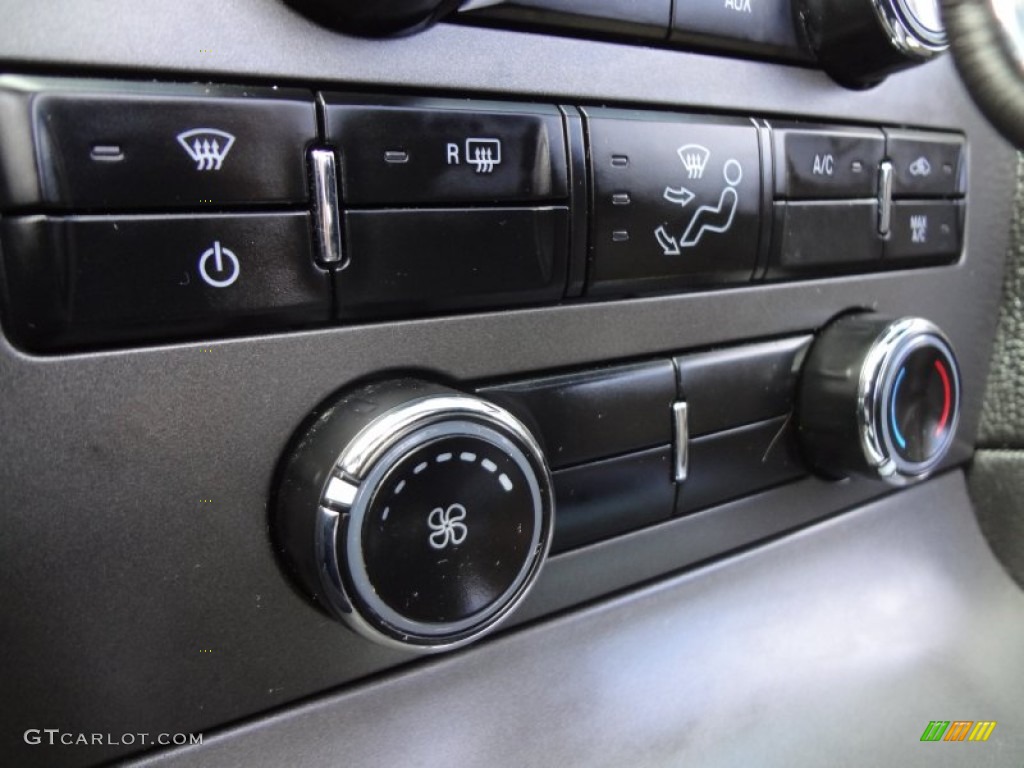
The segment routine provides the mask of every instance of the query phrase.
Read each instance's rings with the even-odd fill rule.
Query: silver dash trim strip
[[[688,450],[689,435],[688,422],[688,404],[684,401],[672,404],[674,431],[674,473],[676,482],[681,483],[687,479],[688,473],[688,461],[689,457]]]
[[[886,237],[890,234],[892,207],[893,165],[887,160],[881,163],[879,170],[878,208],[879,212],[878,225],[879,235]]]
[[[343,258],[337,172],[335,154],[332,149],[315,148],[310,151],[310,164],[313,186],[313,211],[318,243],[320,250],[318,261],[327,264],[341,264]]]

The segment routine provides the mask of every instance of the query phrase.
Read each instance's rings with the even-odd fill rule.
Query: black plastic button
[[[563,200],[568,197],[568,174],[562,116],[556,107],[540,105],[509,105],[492,102],[409,98],[372,98],[341,95],[324,97],[327,140],[339,148],[341,156],[341,183],[343,199],[349,205],[379,205],[528,202]]]
[[[311,94],[295,90],[246,89],[235,87],[138,84],[6,77],[0,80],[0,133],[5,139],[4,157],[17,156],[13,164],[0,171],[0,204],[16,207],[44,206],[81,210],[207,209],[246,204],[304,203],[308,198],[305,151],[316,135],[315,112]]]
[[[671,448],[661,447],[553,473],[556,502],[555,524],[552,552],[560,552],[605,539],[660,522],[672,516],[675,492],[671,468]]]
[[[10,336],[28,348],[42,350],[101,345],[120,341],[218,336],[328,321],[332,310],[328,274],[316,267],[312,256],[307,213],[264,215],[89,217],[55,218],[41,217],[9,218],[0,223],[4,261],[5,318]]]
[[[564,295],[568,260],[568,210],[561,208],[499,208],[420,210],[350,211],[345,215],[347,265],[336,272],[336,293],[339,317],[406,316],[443,310],[494,307],[555,301]]]
[[[588,294],[635,294],[674,288],[747,281],[751,277],[758,253],[761,200],[761,172],[758,133],[751,121],[704,119],[587,107],[594,195],[592,262],[588,286]]]
[[[792,411],[801,360],[812,339],[805,336],[719,350],[676,358],[680,397],[687,402],[688,429],[690,436],[699,436],[787,414]]]
[[[796,59],[809,59],[809,54],[799,45],[795,22],[795,16],[791,0],[675,0],[672,29],[672,39],[699,44],[708,44],[745,51],[774,53]]]
[[[686,480],[677,487],[676,514],[683,514],[741,497],[803,476],[806,472],[800,461],[792,419],[786,416],[694,439],[689,442],[689,473]]]
[[[432,441],[402,458],[391,470],[366,511],[361,530],[362,557],[373,594],[404,620],[432,624],[454,623],[483,612],[512,587],[530,555],[537,519],[531,482],[524,469],[505,449],[481,437],[457,436]],[[472,457],[472,464],[462,457]]]
[[[504,406],[532,427],[542,440],[550,466],[556,469],[668,443],[672,440],[671,407],[676,398],[674,368],[668,360],[587,372],[540,378],[483,388],[479,394]]]
[[[962,196],[966,189],[966,170],[964,160],[964,137],[954,134],[940,134],[886,129],[887,155],[893,165],[893,196],[905,198],[924,197],[947,197]]]
[[[497,4],[484,7],[476,11],[460,14],[460,18],[482,18],[524,26],[579,30],[619,36],[638,36],[665,39],[669,27],[672,0],[586,0],[505,0]]]
[[[885,245],[884,254],[886,261],[912,261],[920,259],[938,261],[953,261],[960,257],[962,242],[963,202],[895,202],[892,207],[891,234]]]
[[[871,198],[877,194],[878,169],[885,152],[885,138],[880,130],[839,129],[772,125],[776,163],[775,186],[775,198],[802,199],[850,198]]]
[[[770,276],[792,272],[816,272],[820,273],[877,267],[882,257],[882,241],[878,234],[878,204],[873,201],[776,203],[773,254],[769,272]]]

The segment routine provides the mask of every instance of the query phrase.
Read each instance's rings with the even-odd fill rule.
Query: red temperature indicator
[[[945,449],[951,437],[949,428],[956,405],[948,357],[943,347],[924,345],[911,350],[897,367],[889,397],[889,430],[896,454],[905,461],[916,464],[928,462]]]

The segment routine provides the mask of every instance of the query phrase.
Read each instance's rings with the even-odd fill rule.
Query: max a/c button
[[[951,262],[959,258],[962,247],[964,205],[962,201],[932,201],[910,202],[896,201],[892,207],[891,235],[885,244],[884,255],[886,262],[906,262],[924,260],[931,262]]]

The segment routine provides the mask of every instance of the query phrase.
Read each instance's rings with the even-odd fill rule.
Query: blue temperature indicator
[[[896,414],[896,405],[900,386],[906,374],[906,368],[904,365],[900,370],[897,376],[893,389],[890,401],[890,417],[893,434],[901,449],[906,449],[907,443],[898,426]]]

